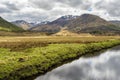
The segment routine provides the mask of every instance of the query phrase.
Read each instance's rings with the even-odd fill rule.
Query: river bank
[[[120,59],[120,45],[118,46],[116,46],[112,48],[106,50],[100,51],[99,55],[92,56],[86,57],[83,56],[79,58],[68,63],[62,65],[52,70],[47,72],[47,73],[40,75],[39,75],[32,79],[25,79],[28,80],[120,80],[120,72],[119,74],[120,70],[120,63],[119,65]]]
[[[57,66],[55,65],[60,65],[67,61],[68,60],[72,59],[76,59],[78,57],[82,56],[82,55],[91,53],[92,52],[96,52],[105,49],[115,46],[120,45],[120,40],[109,40],[107,41],[94,43],[82,44],[73,43],[69,44],[49,44],[48,46],[44,47],[31,48],[24,50],[26,51],[20,52],[10,52],[9,49],[0,48],[1,53],[0,56],[0,80],[19,80],[23,78],[37,74],[42,74],[55,67]]]

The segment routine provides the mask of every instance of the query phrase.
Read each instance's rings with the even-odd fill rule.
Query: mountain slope
[[[25,30],[27,30],[33,26],[34,24],[26,22],[27,21],[22,20],[19,20],[11,22],[13,24]]]
[[[53,25],[54,24],[64,27],[64,25],[66,25],[70,20],[75,19],[79,16],[65,15],[67,16],[63,16],[53,21],[48,23],[48,24],[52,25],[51,24]]]
[[[86,33],[80,34],[74,33],[67,30],[63,28],[64,29],[62,29],[57,33],[52,35],[55,36],[93,36],[88,33],[87,35]]]
[[[84,14],[79,17],[75,19],[70,21],[69,23],[64,26],[66,26],[68,30],[79,33],[105,33],[109,32],[110,33],[115,33],[113,32],[118,33],[120,30],[120,28],[117,26],[99,17],[95,15],[88,14]]]
[[[107,34],[120,34],[120,27],[119,27],[116,25],[110,22],[103,19],[98,16],[89,14],[84,14],[80,16],[74,16],[70,15],[66,16],[63,16],[51,22],[49,22],[46,24],[45,24],[31,28],[30,30],[33,31],[48,32],[48,33],[50,32],[55,33],[60,31],[61,29],[66,28],[66,30],[67,30],[71,32],[80,33],[84,33],[99,34],[104,34],[102,35]]]
[[[43,23],[38,24],[37,26],[30,29],[30,31],[37,31],[51,33],[55,33],[61,30],[61,27],[65,27],[63,26],[65,25],[71,20],[76,18],[78,16],[67,15],[65,16],[63,16],[51,22],[48,22],[48,21],[42,24]]]
[[[0,18],[0,31],[23,31],[23,29],[16,26],[9,22],[8,22],[1,17]]]
[[[54,33],[59,32],[61,30],[61,26],[55,24],[51,25],[45,24],[46,25],[42,25],[35,27],[31,28],[30,31],[39,32]]]
[[[120,28],[120,21],[116,20],[112,20],[114,21],[109,21],[115,25],[119,26]]]

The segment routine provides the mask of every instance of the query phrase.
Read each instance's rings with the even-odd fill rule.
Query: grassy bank
[[[120,40],[109,40],[107,41],[99,42],[95,43],[83,44],[74,43],[64,44],[49,44],[49,45],[44,47],[40,47],[25,49],[25,50],[20,52],[14,51],[10,51],[10,49],[0,48],[0,80],[20,80],[18,79],[22,78],[36,74],[40,73],[41,74],[47,71],[51,68],[56,65],[63,64],[64,61],[78,57],[84,54],[90,54],[88,53],[98,51],[104,49],[105,49],[118,45],[120,45]]]
[[[78,43],[78,44],[82,43],[86,44],[89,43],[98,42],[110,40],[116,39],[120,39],[120,37],[118,36],[94,36],[88,37],[72,36],[25,36],[27,37],[23,36],[19,37],[14,37],[16,36],[12,37],[8,36],[9,37],[0,37],[0,48],[6,48],[11,50],[9,51],[22,51],[29,48],[41,47],[46,46],[49,44],[64,44],[68,43],[66,44],[70,43],[68,44],[74,43]]]

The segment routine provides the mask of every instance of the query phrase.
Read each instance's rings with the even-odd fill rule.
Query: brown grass
[[[56,44],[66,43],[64,44],[71,43],[87,43],[96,42],[105,41],[113,39],[120,39],[120,37],[118,36],[92,36],[88,37],[74,36],[26,36],[22,37],[23,36],[19,37],[0,37],[0,48],[10,48],[12,52],[13,51],[17,51],[24,50],[27,48],[30,48],[47,46],[49,44],[53,44],[58,43]]]

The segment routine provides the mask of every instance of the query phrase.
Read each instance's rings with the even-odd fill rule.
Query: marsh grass
[[[42,47],[49,45],[47,43],[35,42],[0,42],[0,48],[6,48],[11,50],[9,51],[23,51],[28,48]]]
[[[82,55],[92,53],[90,52],[100,51],[100,50],[115,46],[120,44],[120,40],[109,40],[107,41],[84,44],[78,43],[72,43],[66,44],[60,43],[62,44],[48,44],[48,46],[40,47],[36,47],[28,48],[23,51],[19,52],[15,51],[10,51],[10,49],[2,48],[0,48],[0,80],[18,80],[25,77],[34,75],[40,73],[40,74],[44,73],[48,70],[52,68],[53,66],[61,64],[67,60],[82,56]]]
[[[0,37],[0,48],[6,48],[11,50],[9,51],[23,51],[28,48],[43,47],[48,45],[49,44],[65,44],[76,43],[80,44],[78,43],[86,44],[96,42],[108,41],[109,40],[120,39],[120,37],[114,36],[116,37],[112,36],[98,36],[94,37],[96,36],[89,37],[85,37],[75,36],[77,37],[71,36],[65,36],[67,37],[61,36],[28,36],[24,37],[26,36],[17,37],[13,36],[15,37]]]

